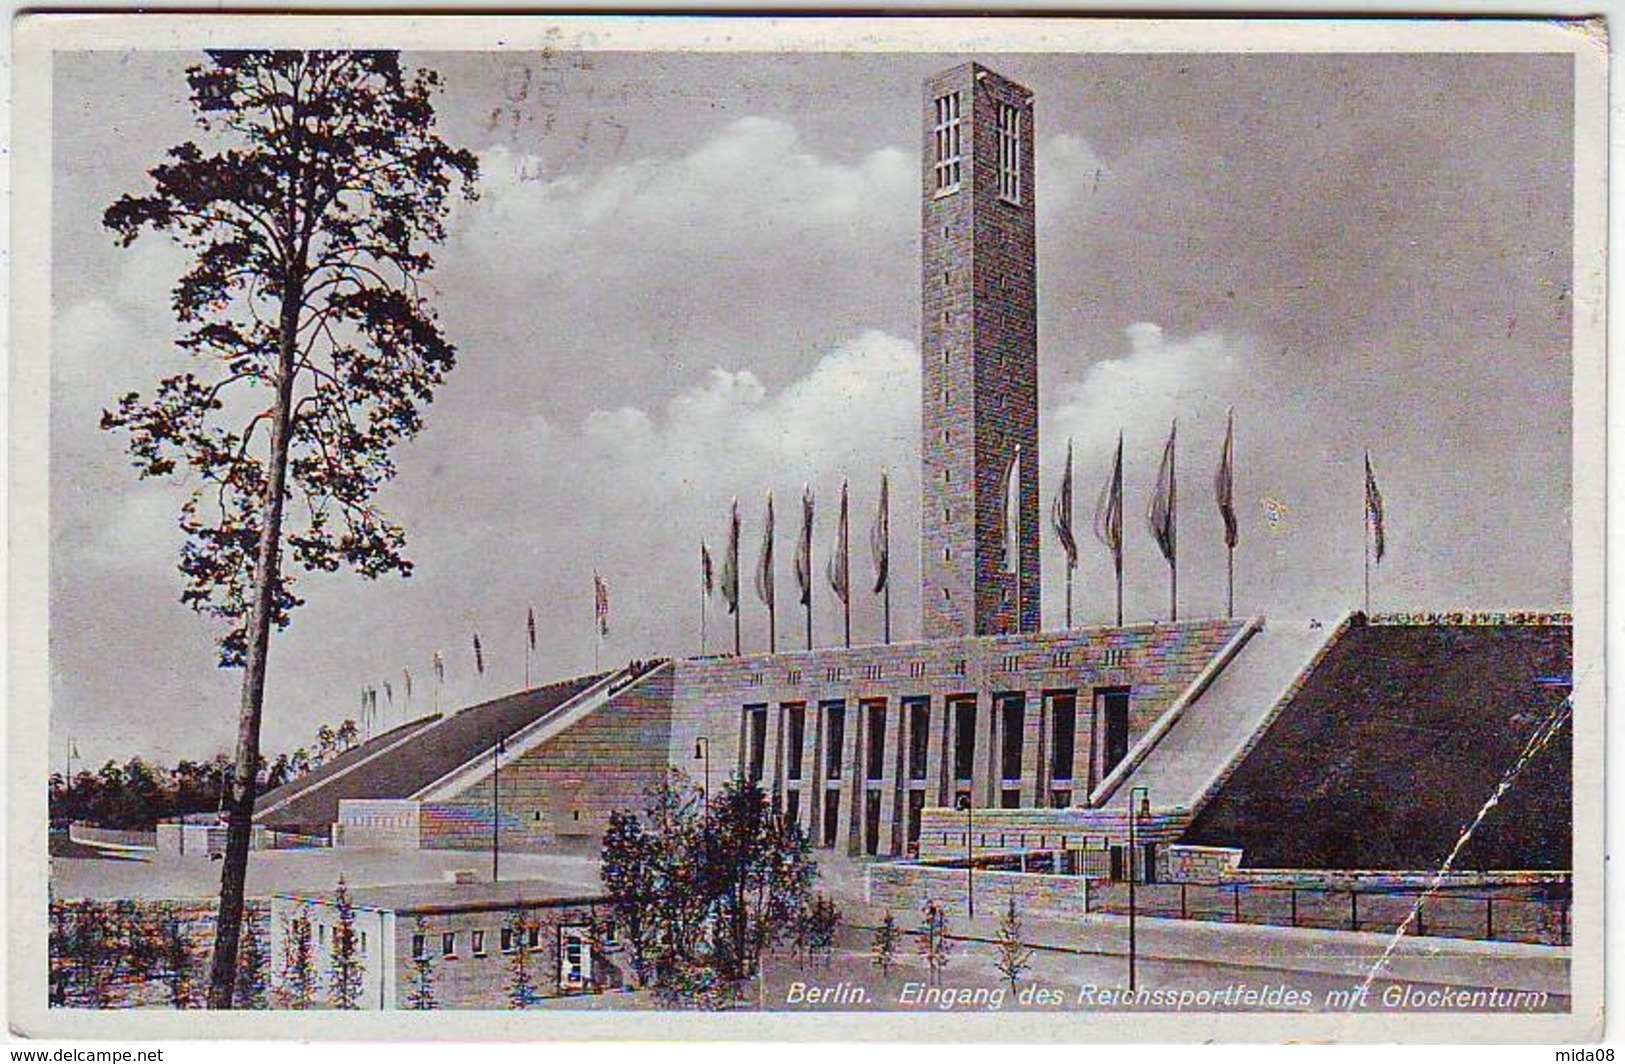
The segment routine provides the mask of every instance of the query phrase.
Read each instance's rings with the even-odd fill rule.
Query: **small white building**
[[[606,899],[541,881],[477,882],[462,874],[453,882],[362,887],[350,891],[362,987],[361,1008],[404,1009],[426,995],[436,1008],[500,1009],[514,1007],[522,968],[536,1000],[621,987],[622,975],[610,933]],[[335,891],[315,894],[289,892],[273,896],[270,919],[272,985],[278,1005],[290,1004],[286,946],[302,915],[309,923],[313,979],[312,1006],[331,1006],[334,939],[341,922]]]

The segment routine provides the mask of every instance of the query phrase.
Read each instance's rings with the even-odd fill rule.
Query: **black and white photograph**
[[[322,1037],[687,1038],[862,1039],[1561,1041],[1602,1037],[1605,37],[1592,22],[434,17],[40,16],[17,23],[10,451],[10,1023],[20,1036]]]

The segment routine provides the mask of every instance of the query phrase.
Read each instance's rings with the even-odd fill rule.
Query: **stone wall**
[[[388,800],[344,799],[339,802],[339,819],[333,829],[333,845],[337,847],[398,851],[419,849],[421,830],[420,803],[408,800]]]
[[[977,810],[969,820],[972,847],[975,854],[1021,851],[1036,852],[1102,849],[1128,842],[1129,821],[1125,811],[1100,809],[995,809]],[[923,811],[919,853],[921,860],[962,858],[966,851],[967,816],[964,812],[945,808],[929,808]],[[1141,843],[1157,844],[1160,850],[1178,838],[1189,824],[1189,813],[1183,810],[1155,811],[1137,820],[1134,837]]]
[[[503,845],[515,849],[538,848],[569,838],[594,839],[606,831],[611,811],[643,808],[645,793],[665,777],[671,745],[672,671],[665,669],[612,696],[606,704],[532,750],[501,767],[499,781]],[[490,845],[490,776],[472,783],[431,822],[425,821],[425,846],[463,846],[457,841],[482,834],[481,847]]]
[[[873,907],[893,911],[905,927],[913,926],[915,917],[929,899],[941,903],[951,920],[968,918],[968,889],[973,890],[979,918],[993,912],[1014,897],[1022,914],[1043,918],[1077,918],[1089,913],[1089,879],[1082,876],[1040,875],[978,869],[968,878],[965,869],[907,863],[872,865],[868,871],[866,901]]]
[[[1047,807],[1060,794],[1071,805],[1085,803],[1088,784],[1104,777],[1104,727],[1093,711],[1096,692],[1114,688],[1128,692],[1128,745],[1142,737],[1242,627],[1243,621],[1208,620],[1171,625],[1150,624],[1004,636],[679,661],[674,663],[669,763],[699,781],[706,766],[694,753],[704,739],[714,788],[743,766],[747,706],[765,711],[763,786],[796,814],[817,845],[822,845],[831,796],[837,805],[835,850],[855,855],[865,852],[869,802],[880,802],[878,855],[903,854],[907,848],[906,820],[910,800],[928,807],[952,807],[958,794],[968,790],[978,808],[999,808],[1013,791],[1019,808]],[[1069,784],[1052,773],[1053,700],[1075,696],[1077,725]],[[957,716],[950,703],[974,703],[977,727],[973,777],[966,784],[952,778]],[[1003,715],[994,708],[1010,698],[1024,706],[1020,779],[1002,778]],[[917,699],[928,707],[926,778],[914,778],[904,756],[910,744],[910,704]],[[867,778],[869,731],[860,724],[872,706],[885,716],[880,775]],[[790,778],[789,719],[794,706],[805,714],[800,778]],[[837,776],[829,774],[828,719],[838,707],[846,720]]]

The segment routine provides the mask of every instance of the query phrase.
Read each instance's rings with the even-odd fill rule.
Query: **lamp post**
[[[493,749],[492,796],[492,882],[499,882],[500,826],[500,806],[499,787],[500,759],[505,750],[505,741],[501,737]]]
[[[966,867],[967,915],[972,921],[975,917],[974,896],[974,857],[972,840],[973,822],[973,802],[970,795],[961,795],[958,804],[965,811],[967,829],[965,835]]]
[[[1138,817],[1149,813],[1148,787],[1137,786],[1130,789],[1129,804],[1129,833],[1127,870],[1129,885],[1129,949],[1128,958],[1129,989],[1132,994],[1137,986],[1137,951],[1136,869],[1138,845],[1137,832]]]
[[[694,759],[704,761],[702,797],[702,808],[708,813],[709,785],[710,776],[709,753],[710,741],[708,737],[702,736],[696,739]]]

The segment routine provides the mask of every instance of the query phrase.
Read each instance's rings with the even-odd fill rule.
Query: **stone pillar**
[[[978,694],[976,698],[977,716],[977,733],[973,759],[973,768],[971,789],[972,801],[978,807],[990,806],[989,796],[996,785],[991,768],[992,759],[996,752],[993,748],[996,738],[995,714],[991,711],[991,701],[989,696]]]
[[[950,806],[952,801],[948,776],[951,769],[951,728],[946,709],[946,699],[932,697],[929,701],[927,747],[926,802],[927,806]]]
[[[806,808],[808,834],[815,848],[823,846],[822,818],[824,783],[824,736],[825,728],[824,709],[822,701],[809,702],[807,710],[807,726],[810,730],[811,764],[804,762],[803,780],[804,792],[802,805]]]
[[[984,730],[986,754],[984,762],[986,766],[986,787],[982,804],[989,808],[997,808],[1001,805],[1002,782],[1001,747],[1003,731],[1002,715],[996,700],[990,693],[987,697],[986,710],[987,725]]]
[[[903,833],[903,814],[907,810],[902,790],[906,785],[905,739],[907,730],[906,709],[903,699],[891,699],[883,709],[886,721],[884,770],[885,778],[882,783],[882,806],[879,836],[878,853],[884,855],[901,853]]]
[[[775,809],[782,808],[783,778],[784,711],[782,702],[769,703],[764,724],[766,731],[764,739],[764,760],[762,785],[771,807]]]
[[[845,732],[843,746],[843,760],[841,825],[838,829],[837,850],[844,850],[850,857],[862,853],[862,807],[864,795],[864,768],[862,761],[864,747],[863,704],[854,699],[847,701]]]
[[[1082,688],[1076,694],[1076,727],[1073,766],[1073,805],[1085,808],[1090,805],[1089,795],[1097,783],[1096,769],[1100,742],[1098,708],[1091,689]]]
[[[1045,765],[1047,706],[1042,691],[1028,691],[1025,696],[1023,724],[1024,731],[1021,765],[1021,806],[1025,808],[1043,808],[1047,803],[1044,775]]]

